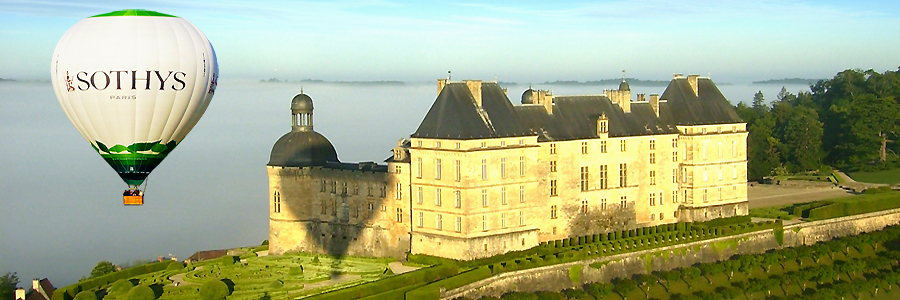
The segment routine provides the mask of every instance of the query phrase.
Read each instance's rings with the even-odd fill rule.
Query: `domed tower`
[[[521,97],[521,104],[534,104],[534,94],[535,92],[530,86],[529,89],[524,92]]]
[[[271,151],[269,166],[296,167],[321,166],[330,161],[339,162],[335,149],[328,139],[313,130],[313,101],[309,96],[301,92],[293,98],[291,103],[292,123],[292,130],[283,136],[276,142]]]

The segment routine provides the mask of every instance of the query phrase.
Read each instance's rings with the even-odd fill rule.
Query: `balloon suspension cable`
[[[149,181],[149,176],[145,179],[144,184],[143,193],[141,194],[145,194],[146,193]]]

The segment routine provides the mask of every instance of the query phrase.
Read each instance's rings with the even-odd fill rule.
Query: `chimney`
[[[539,104],[543,105],[549,115],[552,115],[552,109],[553,97],[551,93],[547,90],[538,90],[533,92],[534,98],[534,104]]]
[[[674,73],[673,75],[673,79],[680,79],[684,78],[684,75],[679,73]]]
[[[482,86],[482,80],[464,80],[465,83],[472,95],[475,101],[476,106],[480,108],[482,107],[482,94],[481,90]]]
[[[635,101],[640,102],[646,101],[646,99],[645,95],[646,94],[641,93],[637,94],[637,100]]]
[[[37,291],[41,291],[42,287],[41,289],[40,280],[38,279],[33,279],[33,284],[32,286],[33,290]]]
[[[654,112],[657,117],[659,117],[659,95],[657,94],[651,94],[650,97],[649,103]]]
[[[689,75],[688,77],[688,81],[696,97],[698,94],[698,81],[699,75]]]
[[[447,79],[438,79],[437,82],[437,91],[438,95],[440,94],[443,89],[446,85],[448,81]]]
[[[25,289],[21,288],[19,288],[15,290],[15,300],[24,300],[26,297],[26,293]]]

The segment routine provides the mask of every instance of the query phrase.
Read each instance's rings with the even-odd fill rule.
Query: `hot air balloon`
[[[218,68],[214,49],[203,33],[194,25],[183,18],[147,10],[121,10],[86,18],[73,25],[61,38],[52,57],[51,81],[60,104],[73,125],[100,155],[119,175],[129,187],[125,194],[125,204],[143,204],[142,193],[139,188],[147,177],[184,138],[197,123],[209,105],[217,86]]]

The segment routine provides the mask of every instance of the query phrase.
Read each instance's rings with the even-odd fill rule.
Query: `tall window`
[[[397,174],[401,174],[401,171],[402,169],[400,165],[396,165],[398,166],[395,166],[395,173]]]
[[[702,178],[704,182],[708,181],[708,174],[707,170],[704,170],[703,173]]]
[[[436,206],[440,206],[442,205],[442,201],[441,196],[442,193],[440,188],[437,188],[435,191],[435,204]]]
[[[501,203],[502,205],[506,205],[507,203],[507,199],[506,195],[507,195],[506,191],[506,187],[501,187]]]
[[[601,153],[607,153],[607,142],[608,141],[604,140],[600,142],[600,147]]]
[[[524,203],[525,201],[525,187],[522,185],[520,185],[519,188],[519,195],[520,203]]]
[[[588,211],[588,202],[585,198],[581,203],[581,213],[587,213]]]
[[[650,153],[649,156],[649,163],[651,164],[655,164],[656,160],[656,156],[654,155],[657,153]]]
[[[436,223],[436,228],[437,230],[441,230],[442,228],[442,216],[441,214],[437,214]]]
[[[455,190],[457,191],[454,191],[455,201],[455,208],[461,208],[461,195],[459,190]]]
[[[327,186],[326,180],[322,180],[321,183],[321,187],[320,192],[326,192],[326,184]]]
[[[581,191],[588,191],[589,187],[589,167],[585,166],[584,166],[582,167],[581,168],[581,178],[580,183]]]
[[[519,175],[520,177],[524,177],[525,175],[525,157],[523,156],[520,157],[519,168]]]
[[[550,154],[555,154],[557,153],[556,148],[556,144],[552,144],[552,142],[549,147]]]
[[[737,141],[732,141],[732,155],[733,157],[737,157]]]
[[[620,152],[625,152],[626,150],[626,140],[622,139],[621,141],[620,139]]]
[[[483,207],[487,207],[488,205],[488,194],[487,189],[482,189],[482,199]]]
[[[275,191],[273,197],[273,208],[275,213],[280,213],[281,211],[281,200],[280,193],[277,191]]]
[[[417,226],[419,227],[423,227],[424,217],[424,215],[422,211],[418,212],[418,221]]]
[[[482,227],[484,231],[487,231],[488,229],[486,219],[486,215],[483,215],[482,218]]]
[[[507,228],[507,214],[508,213],[505,212],[501,213],[501,228]]]
[[[424,198],[423,191],[423,187],[419,186],[421,187],[417,187],[417,204],[423,204],[423,196]]]
[[[420,157],[417,158],[416,173],[416,177],[420,179],[422,178],[422,165],[423,167],[422,158]]]
[[[455,145],[455,149],[459,149],[461,148],[461,144],[460,142],[456,142]]]
[[[619,185],[621,187],[626,187],[627,185],[627,163],[623,163],[619,165],[620,180]]]
[[[481,163],[482,163],[481,173],[483,181],[484,179],[485,181],[488,177],[487,168],[487,161],[486,159],[482,159]]]
[[[707,146],[705,143],[701,148],[701,155],[702,159],[706,160],[707,158],[706,154]]]
[[[673,151],[672,154],[672,160],[673,162],[677,162],[678,160],[678,153],[677,151]]]
[[[600,209],[602,210],[606,210],[607,208],[607,200],[606,198],[602,198],[601,200],[601,204]]]
[[[397,208],[396,211],[397,216],[396,216],[398,224],[403,222],[403,212],[402,208]]]
[[[551,160],[550,163],[550,172],[557,172],[557,161],[555,160]]]
[[[677,204],[678,202],[678,195],[677,191],[672,191],[672,202],[673,204]]]
[[[650,206],[655,206],[656,204],[656,200],[655,193],[650,193],[649,200]]]
[[[702,200],[704,203],[708,202],[708,191],[709,190],[705,189],[704,188],[702,196]]]
[[[672,148],[676,148],[678,147],[677,144],[677,138],[673,138],[672,141]]]
[[[620,199],[620,208],[624,209],[627,208],[627,197],[625,196],[621,196]]]
[[[501,158],[501,178],[507,178],[507,177],[506,158]]]
[[[649,142],[649,148],[650,150],[654,150],[656,149],[655,145],[656,147],[655,141],[656,140],[652,139]]]
[[[719,167],[718,170],[718,180],[723,180],[723,173],[721,167]]]
[[[346,195],[348,191],[347,184],[346,180],[341,183],[341,193],[342,195]]]
[[[524,211],[519,211],[519,224],[520,226],[524,226],[525,224]]]
[[[325,199],[320,202],[320,214],[322,215],[326,215],[327,213],[327,207]],[[371,207],[371,204],[370,205]],[[371,208],[370,209],[371,211]]]
[[[737,168],[738,167],[734,166],[733,167],[732,175],[733,179],[737,179]]]
[[[651,170],[650,172],[649,181],[650,185],[655,185],[656,183],[656,172],[655,170]]]
[[[608,174],[607,165],[600,165],[600,169],[599,176],[600,177],[599,184],[599,188],[602,189],[607,189],[608,187]]]
[[[403,199],[402,198],[402,183],[398,183],[400,182],[396,183],[396,191],[395,196],[397,200]]]
[[[460,181],[461,175],[461,164],[460,160],[455,160],[455,181]]]
[[[718,200],[721,201],[722,199],[722,188],[720,187],[717,188]]]
[[[582,154],[587,154],[588,152],[588,144],[585,140],[584,142],[581,142],[581,148]]]
[[[501,141],[500,144],[501,147],[505,147],[506,145],[506,141]]]
[[[461,232],[461,223],[462,218],[460,217],[456,217],[456,232]]]
[[[557,196],[557,182],[555,179],[550,181],[550,196]]]
[[[435,179],[440,180],[441,178],[442,164],[442,160],[440,159],[436,159],[435,162]]]
[[[558,206],[554,205],[552,206],[551,207],[551,219],[556,219],[557,217],[557,207]]]

